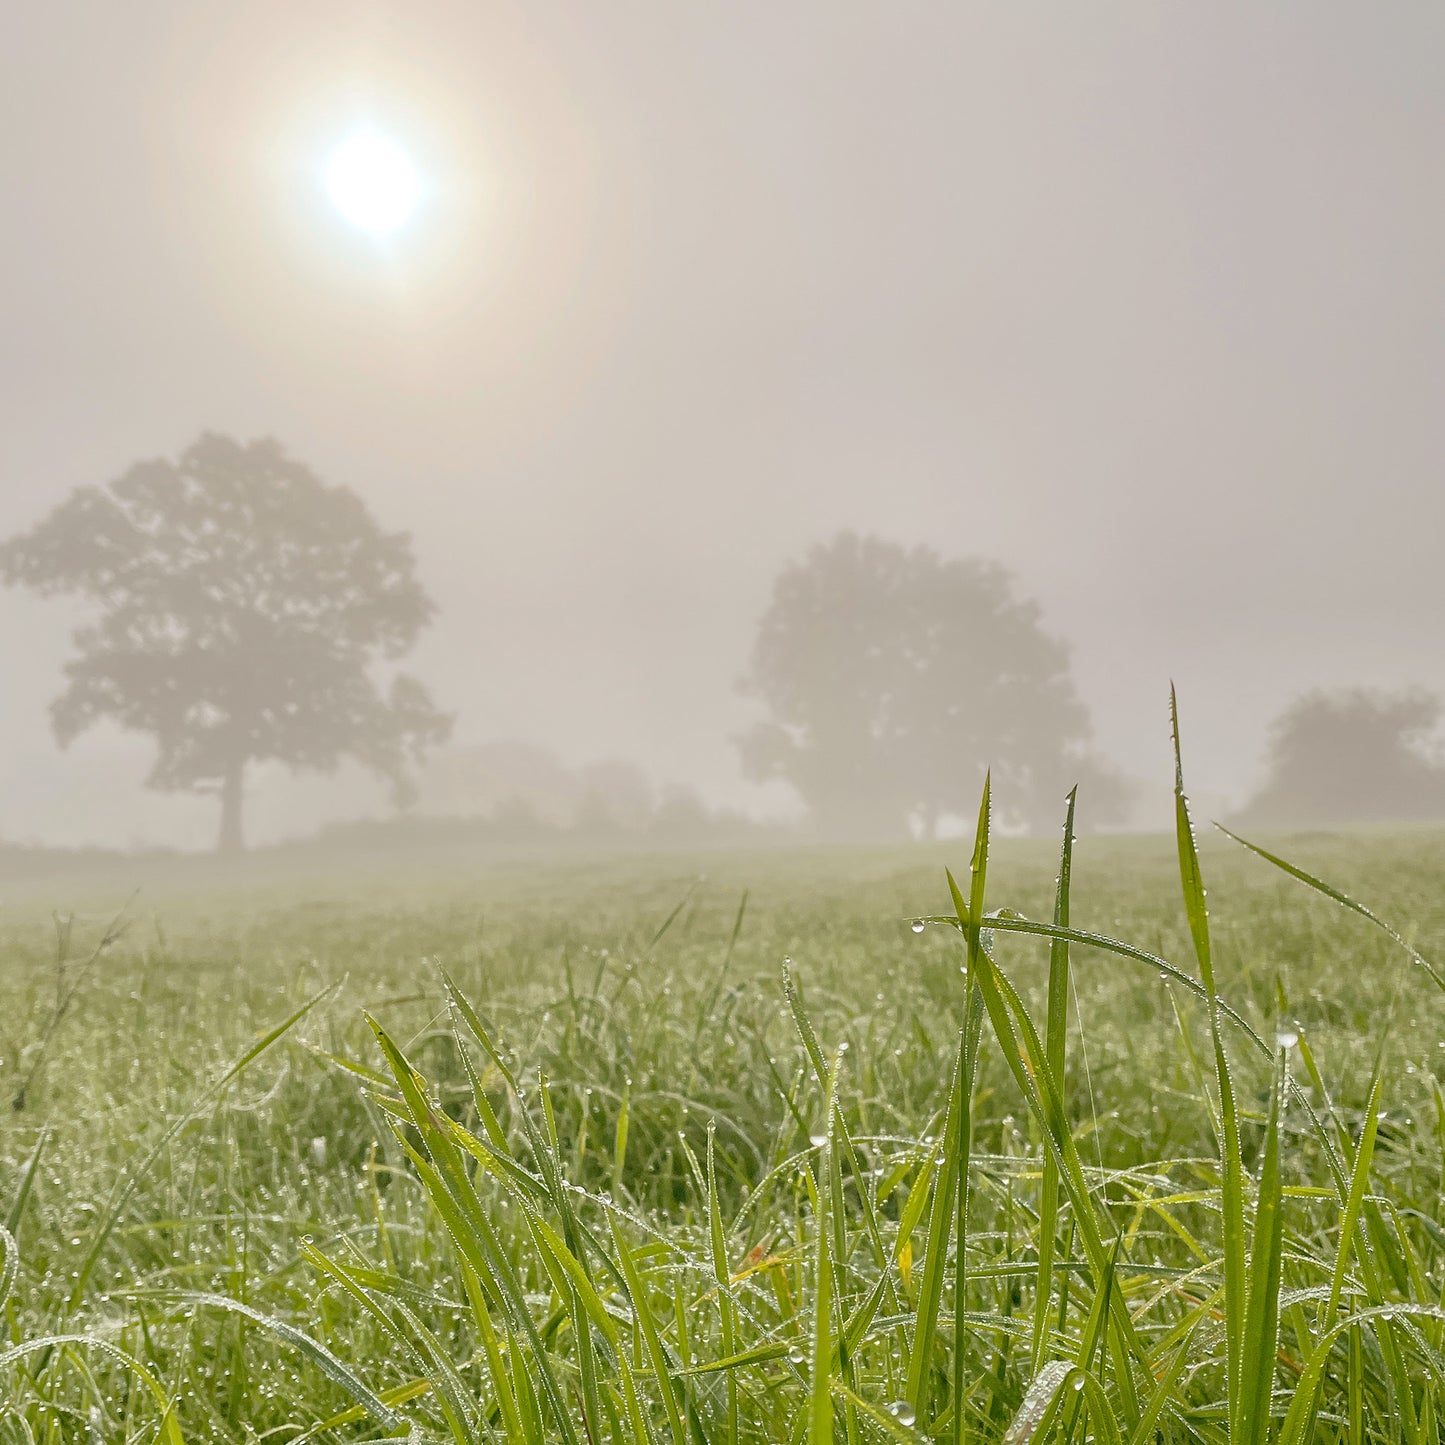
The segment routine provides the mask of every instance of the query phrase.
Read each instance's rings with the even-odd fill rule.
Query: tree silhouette
[[[1271,725],[1266,782],[1238,817],[1242,824],[1270,827],[1306,826],[1355,822],[1445,819],[1445,773],[1434,738],[1442,717],[1442,700],[1425,691],[1386,692],[1352,689],[1333,692],[1315,691],[1297,698]]]
[[[104,719],[156,738],[157,752],[149,787],[216,793],[221,801],[220,849],[241,848],[245,771],[254,762],[277,759],[295,769],[328,771],[349,755],[403,787],[407,763],[450,730],[419,682],[398,674],[383,694],[372,677],[375,664],[404,655],[433,614],[434,606],[417,581],[408,537],[381,532],[359,497],[344,487],[326,485],[271,440],[242,443],[206,433],[178,459],[141,462],[107,487],[81,487],[31,531],[0,544],[0,580],[48,594],[76,594],[97,606],[98,618],[75,632],[76,656],[64,667],[69,685],[51,706],[53,729],[62,746]]]
[[[1035,604],[1015,598],[1010,576],[995,564],[969,559],[945,559],[927,547],[909,548],[845,532],[781,573],[758,631],[743,691],[764,701],[772,716],[738,741],[745,770],[753,780],[781,779],[793,785],[822,829],[847,836],[899,835],[914,825],[930,836],[943,813],[965,813],[975,805],[983,771],[992,767],[1002,820],[1038,830],[1057,826],[1065,791],[1075,782],[1086,782],[1094,821],[1115,819],[1122,810],[1123,790],[1116,777],[1088,754],[1089,720],[1069,677],[1067,647],[1041,630]]]

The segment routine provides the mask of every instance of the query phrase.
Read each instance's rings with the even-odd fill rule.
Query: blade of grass
[[[718,1197],[715,1161],[715,1130],[709,1126],[706,1153],[707,1197],[710,1249],[720,1317],[723,1355],[731,1358],[737,1353],[736,1316],[722,1215]],[[734,1445],[738,1438],[738,1389],[736,1377],[730,1371],[726,1380],[727,1402],[727,1433],[725,1438],[729,1445]]]
[[[1439,989],[1445,990],[1445,977],[1392,926],[1368,908],[1340,890],[1259,845],[1242,838],[1217,821],[1212,826],[1235,842],[1310,888],[1372,924],[1406,952],[1413,962],[1427,974]]]
[[[1058,1165],[1050,1151],[1045,1150],[1042,1165],[1041,1196],[1037,1238],[1038,1264],[1035,1291],[1033,1358],[1036,1376],[1043,1363],[1046,1344],[1046,1330],[1051,1298],[1058,1215],[1059,1189]],[[1045,1047],[1048,1063],[1062,1091],[1066,1078],[1066,1052],[1069,985],[1069,945],[1067,939],[1050,939],[1050,963]],[[1068,794],[1061,859],[1057,882],[1053,920],[1056,927],[1068,928],[1070,917],[1070,891],[1077,787]]]
[[[829,1247],[830,1229],[822,1214],[821,1207],[815,1214],[814,1299],[810,1386],[807,1413],[806,1437],[809,1445],[833,1445],[833,1411],[831,1374],[834,1352],[834,1343],[831,1325],[833,1312],[832,1296],[833,1268]]]
[[[1265,1133],[1264,1154],[1257,1191],[1253,1244],[1248,1267],[1248,1295],[1242,1340],[1239,1421],[1243,1433],[1230,1439],[1244,1445],[1264,1445],[1269,1433],[1278,1334],[1279,1300],[1282,1272],[1282,1227],[1279,1122],[1280,1106],[1284,1091],[1285,1049],[1278,1049]]]
[[[5,1222],[6,1230],[13,1235],[18,1234],[43,1152],[51,1136],[51,1126],[47,1124],[41,1127],[34,1147],[22,1173],[20,1183]]]
[[[1225,1298],[1226,1368],[1231,1440],[1244,1441],[1249,1426],[1242,1413],[1246,1403],[1242,1356],[1245,1324],[1247,1279],[1245,1242],[1243,1166],[1237,1107],[1222,1034],[1219,999],[1216,988],[1205,889],[1184,785],[1177,696],[1171,684],[1170,697],[1171,730],[1175,767],[1175,813],[1177,853],[1186,914],[1204,989],[1213,1051],[1222,1132],[1219,1140]]]
[[[648,1301],[646,1286],[637,1264],[635,1254],[621,1233],[615,1213],[609,1210],[609,1222],[618,1260],[625,1280],[634,1320],[640,1330],[672,1434],[674,1445],[684,1445],[686,1437],[683,1424],[679,1388],[672,1375],[657,1323]]]

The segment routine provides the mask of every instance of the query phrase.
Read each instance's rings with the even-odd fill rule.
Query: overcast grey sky
[[[1068,640],[1103,751],[1166,788],[1166,688],[1178,679],[1195,790],[1239,797],[1255,775],[1267,720],[1300,687],[1349,682],[1445,686],[1442,453],[1445,436],[1445,6],[1414,4],[663,3],[326,3],[48,3],[11,8],[0,67],[0,536],[32,522],[77,484],[111,479],[138,457],[177,452],[203,428],[277,437],[329,479],[356,486],[386,525],[410,530],[442,615],[414,662],[468,738],[531,737],[575,760],[616,753],[723,800],[748,799],[728,738],[749,716],[732,686],[781,563],[843,525],[1004,561]],[[63,607],[0,593],[0,833],[75,838],[104,812],[105,837],[180,836],[185,806],[141,799],[134,749],[97,734],[59,755],[45,730],[70,620]],[[325,206],[317,174],[328,148],[360,120],[384,126],[405,144],[434,188],[411,226],[382,249],[349,233]]]

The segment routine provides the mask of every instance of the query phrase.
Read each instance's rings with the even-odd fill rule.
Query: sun
[[[394,140],[374,132],[361,132],[344,141],[332,154],[326,168],[326,186],[331,200],[343,217],[358,228],[376,235],[396,231],[411,218],[422,191],[418,175],[405,151]]]

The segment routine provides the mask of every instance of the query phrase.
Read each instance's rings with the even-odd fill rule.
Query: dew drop
[[[925,931],[926,923],[924,919],[914,919],[911,924],[911,931],[916,934],[920,934]]]
[[[827,1135],[824,1133],[815,1133],[810,1135],[810,1143],[813,1148],[822,1148],[827,1142]]]
[[[1084,1386],[1084,1378],[1082,1374],[1076,1374],[1072,1381],[1072,1389],[1077,1392],[1082,1390]]]
[[[891,1403],[887,1406],[888,1413],[896,1419],[902,1425],[906,1427],[913,1425],[916,1419],[916,1414],[912,1405],[905,1400],[899,1400]]]
[[[1298,1028],[1291,1025],[1284,1025],[1276,1032],[1276,1043],[1279,1048],[1287,1050],[1295,1048],[1299,1044],[1300,1034]]]

